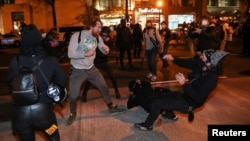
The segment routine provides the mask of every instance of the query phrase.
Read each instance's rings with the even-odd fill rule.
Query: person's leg
[[[57,122],[55,112],[54,114],[53,105],[52,103],[39,103],[32,106],[32,117],[34,117],[30,120],[34,121],[34,126],[42,132],[48,140],[49,141],[60,141],[59,131]],[[44,114],[41,114],[42,113]]]
[[[70,75],[69,82],[69,97],[70,111],[70,115],[67,121],[67,124],[70,125],[72,124],[75,119],[76,115],[77,101],[77,100],[80,90],[82,84],[86,79],[88,76],[88,75],[84,69],[77,69],[73,67],[72,66],[72,71]]]
[[[220,50],[224,51],[225,49],[226,44],[226,40],[223,40],[221,41]]]
[[[112,70],[109,66],[108,63],[104,62],[106,63],[103,63],[101,69],[103,69],[106,73],[108,77],[111,81],[113,85],[115,91],[115,95],[117,99],[120,99],[121,97],[117,84],[116,80],[113,74]]]
[[[87,73],[89,77],[88,76],[88,81],[89,81],[94,85],[101,91],[104,101],[108,107],[109,109],[110,114],[114,114],[121,113],[125,112],[125,109],[121,108],[116,107],[118,106],[113,105],[111,97],[108,90],[108,87],[102,75],[96,67],[95,66],[89,70],[88,71]]]
[[[124,61],[123,63],[124,59],[123,61],[124,57],[125,50],[124,47],[120,47],[120,55],[119,53],[120,65],[121,69],[125,68],[124,67]]]
[[[137,58],[138,47],[136,42],[134,45],[133,56],[135,58]]]
[[[151,81],[156,81],[157,77],[157,72],[156,65],[157,67],[156,60],[156,56],[158,52],[158,50],[159,49],[155,48],[152,50],[152,54],[150,59],[151,61],[150,60],[151,65],[152,69],[151,67],[152,72],[153,76],[152,74]]]
[[[159,53],[160,58],[162,61],[162,68],[166,68],[168,65],[168,61],[167,60],[162,58],[166,53],[167,55],[168,50],[168,46],[166,45],[164,45],[163,51],[160,55]]]
[[[12,127],[14,132],[20,139],[20,141],[34,141],[35,139],[35,132],[33,127],[32,126],[32,121],[30,120],[31,112],[29,109],[30,109],[30,106],[21,106],[23,107],[16,106],[14,110],[13,109],[12,121],[11,119]]]
[[[91,83],[88,81],[86,81],[83,89],[82,98],[81,97],[82,102],[87,102],[87,93],[90,87],[91,87]]]
[[[156,79],[156,58],[157,48],[154,48],[150,50],[146,50],[145,54],[146,54],[149,71],[149,74],[147,74],[147,78],[152,79],[150,80],[155,81]]]
[[[149,71],[153,74],[155,75],[156,73],[156,56],[157,50],[158,49],[154,48],[150,50],[146,50],[146,55],[149,68]]]
[[[141,58],[141,52],[142,48],[142,44],[141,41],[138,45],[137,56],[139,58]]]
[[[127,47],[126,51],[127,53],[129,66],[131,68],[133,68],[132,62],[131,51],[130,47]]]
[[[135,124],[135,127],[137,127],[141,129],[142,130],[147,128],[148,130],[152,130],[153,125],[155,121],[158,117],[161,114],[162,110],[167,110],[171,111],[175,110],[179,111],[183,113],[187,113],[188,109],[188,105],[184,99],[179,95],[181,94],[173,93],[169,93],[168,95],[164,96],[164,98],[156,100],[152,105],[151,110],[151,111],[146,119],[147,120],[143,123]]]

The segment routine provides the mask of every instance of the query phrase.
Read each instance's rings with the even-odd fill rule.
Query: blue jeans
[[[155,47],[149,50],[146,50],[145,52],[146,58],[147,56],[147,61],[149,69],[149,72],[153,74],[154,75],[158,74],[155,72],[157,72],[156,69],[156,56],[158,52],[158,49]]]

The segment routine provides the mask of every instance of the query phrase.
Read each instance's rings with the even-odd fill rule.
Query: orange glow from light
[[[163,5],[162,1],[158,1],[157,4],[158,7],[161,7]]]

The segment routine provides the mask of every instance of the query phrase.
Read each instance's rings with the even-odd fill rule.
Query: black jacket
[[[39,54],[41,55],[37,55],[34,57],[37,62],[41,59],[43,59],[43,61],[41,65],[39,66],[47,78],[49,82],[53,82],[63,87],[67,86],[66,85],[66,78],[63,71],[55,57],[51,56],[48,56],[44,54]],[[53,102],[53,100],[47,97],[46,92],[48,85],[42,76],[38,69],[37,68],[34,72],[38,80],[38,87],[41,94],[39,101],[42,102]],[[9,66],[8,75],[8,83],[10,86],[11,88],[11,81],[17,74],[18,76],[19,67],[16,57],[14,57],[11,62]],[[19,57],[19,61],[22,65],[23,66],[33,67],[34,65],[34,63],[31,56],[27,56],[21,55]]]
[[[188,68],[192,70],[192,71],[189,75],[188,80],[189,78],[189,82],[183,85],[183,92],[182,94],[184,98],[189,104],[189,105],[194,107],[195,108],[202,106],[205,101],[209,95],[213,91],[217,84],[218,80],[218,76],[217,72],[213,71],[208,71],[204,72],[200,71],[201,65],[201,63],[198,58],[196,59],[187,59],[175,58],[173,62],[178,65],[182,67]]]
[[[217,31],[216,27],[214,26],[208,26],[210,27],[202,28],[202,30],[199,36],[198,35],[197,47],[197,51],[201,51],[205,50],[210,49],[218,50],[219,49],[220,41]]]

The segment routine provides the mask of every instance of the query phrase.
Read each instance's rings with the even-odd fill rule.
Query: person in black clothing
[[[174,63],[182,67],[188,68],[192,70],[188,77],[189,81],[187,83],[185,76],[180,72],[175,75],[176,79],[179,83],[179,84],[183,86],[183,90],[179,92],[177,91],[169,92],[162,98],[157,100],[153,103],[151,107],[151,111],[148,116],[145,122],[141,123],[137,123],[134,125],[135,127],[145,131],[152,130],[154,122],[158,117],[161,113],[162,110],[174,111],[178,111],[185,114],[189,114],[189,121],[193,121],[193,115],[192,111],[202,106],[211,92],[215,89],[218,81],[218,77],[221,71],[221,65],[224,57],[230,53],[222,51],[216,51],[212,49],[208,50],[203,50],[202,54],[196,56],[192,59],[186,59],[174,57],[172,55],[168,54],[163,57],[165,59],[170,60]]]
[[[169,28],[168,29],[167,24],[164,20],[161,24],[162,28],[159,32],[163,39],[163,44],[164,42],[163,48],[163,52],[162,52],[159,54],[163,64],[162,67],[163,68],[165,68],[169,65],[168,64],[167,60],[161,58],[166,54],[167,54],[170,40],[171,40],[171,32]]]
[[[68,45],[72,34],[74,34],[69,30],[71,29],[67,28],[64,35],[63,36],[63,42]]]
[[[66,56],[67,58],[67,49],[68,43],[64,42],[60,42],[59,44],[59,35],[55,28],[51,28],[53,29],[50,29],[48,33],[47,32],[45,38],[43,38],[41,42],[44,49],[48,55],[55,56],[59,62],[63,60]]]
[[[94,63],[97,68],[102,70],[105,71],[108,76],[111,80],[115,91],[115,95],[117,99],[120,99],[121,95],[120,94],[116,80],[113,74],[112,70],[108,64],[108,55],[104,55],[97,47],[96,54],[96,59],[95,57]],[[112,48],[112,43],[109,33],[110,35],[110,31],[108,27],[103,27],[101,32],[101,36],[105,44],[110,48]],[[87,80],[83,89],[82,100],[84,102],[88,101],[87,100],[87,93],[91,85],[92,84],[88,81]]]
[[[140,24],[138,23],[136,24],[135,24],[132,35],[133,35],[134,50],[133,54],[135,59],[136,58],[141,58],[141,55],[140,57],[142,48],[143,34],[142,29]]]
[[[38,69],[35,69],[34,72],[38,81],[38,86],[40,93],[39,101],[35,104],[26,106],[22,106],[14,105],[14,108],[12,120],[12,126],[14,131],[21,141],[35,141],[35,131],[38,130],[42,132],[49,141],[60,141],[60,139],[56,117],[56,116],[53,110],[53,100],[47,96],[47,91],[48,85],[41,74]],[[21,38],[21,44],[19,58],[19,62],[24,66],[30,67],[34,67],[35,63],[34,64],[33,59],[37,61],[42,59],[43,61],[39,66],[42,71],[49,82],[54,82],[63,87],[67,86],[66,85],[66,78],[57,60],[53,56],[48,56],[41,45],[41,35],[37,29],[35,25],[31,24],[30,25],[24,26],[22,31]],[[19,71],[19,65],[17,61],[17,57],[14,57],[11,62],[9,66],[8,75],[8,82],[11,88],[13,78],[18,75]]]
[[[120,49],[119,60],[120,58],[120,65],[121,69],[124,69],[124,55],[126,51],[127,53],[128,60],[129,66],[129,68],[133,68],[132,63],[131,52],[131,48],[133,43],[132,38],[132,34],[130,30],[126,25],[126,20],[124,19],[122,19],[120,23],[120,25],[117,30],[116,42],[116,46]]]
[[[195,29],[191,34],[192,37],[192,34],[195,34],[195,37],[198,33],[197,41],[196,52],[205,50],[210,49],[218,50],[220,46],[220,38],[217,30],[214,24],[210,24],[210,18],[206,16],[205,15],[202,19],[202,24],[200,28],[195,28]]]
[[[42,39],[42,45],[44,49],[48,55],[51,55],[56,57],[58,53],[59,49],[58,50],[59,46],[58,48],[59,44],[59,39],[58,34],[55,28],[51,28],[48,33],[47,32],[45,38]]]
[[[242,30],[242,44],[243,42],[242,46],[242,50],[240,54],[244,56],[250,56],[250,13],[248,13],[247,16],[247,18],[243,25]]]

